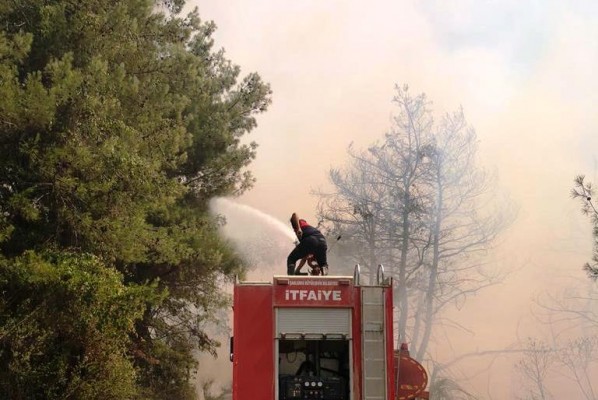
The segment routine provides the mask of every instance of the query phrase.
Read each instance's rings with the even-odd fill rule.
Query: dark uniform
[[[327,243],[325,238],[319,230],[309,225],[303,220],[299,220],[300,228],[302,233],[299,239],[299,243],[288,256],[287,261],[287,275],[293,275],[295,270],[295,265],[297,261],[312,253],[316,261],[321,268],[327,267]]]

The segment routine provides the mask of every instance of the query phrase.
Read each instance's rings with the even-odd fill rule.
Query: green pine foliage
[[[593,199],[595,190],[592,182],[587,182],[584,175],[577,175],[574,180],[574,186],[571,191],[571,197],[574,199],[579,199],[583,205],[581,210],[584,215],[589,216],[593,227],[594,248],[593,252],[592,261],[587,263],[583,267],[583,269],[591,279],[595,281],[598,280],[598,210]]]
[[[87,254],[61,253],[39,255],[33,252],[26,252],[22,257],[0,260],[0,336],[0,391],[2,398],[19,399],[42,399],[46,400],[70,398],[85,399],[131,399],[137,395],[136,372],[127,352],[131,343],[130,335],[136,321],[143,315],[147,304],[159,304],[162,298],[154,285],[124,285],[122,275],[112,268],[108,268],[96,257]]]
[[[255,72],[240,78],[240,71],[213,42],[214,23],[200,21],[196,11],[181,17],[182,1],[123,0],[20,0],[0,3],[0,251],[4,258],[3,275],[8,277],[16,264],[35,275],[41,263],[48,272],[61,263],[34,258],[33,254],[67,254],[74,270],[93,261],[122,275],[124,288],[146,287],[148,299],[141,314],[134,313],[135,323],[118,332],[128,354],[114,361],[115,370],[133,368],[129,373],[102,372],[106,389],[116,385],[130,392],[129,379],[135,379],[135,394],[147,399],[194,398],[190,377],[196,364],[191,353],[197,349],[213,352],[217,344],[202,329],[228,301],[221,291],[223,282],[244,271],[242,263],[217,233],[217,222],[207,214],[207,202],[212,196],[239,194],[251,187],[253,178],[246,168],[255,156],[256,145],[243,139],[256,125],[255,115],[266,110],[270,102],[270,89]],[[23,377],[40,398],[63,395],[73,388],[65,383],[46,390],[43,375],[36,368],[51,368],[61,348],[45,345],[45,338],[28,339],[0,336],[0,348],[17,343],[21,352],[44,352],[35,362],[24,361],[19,370],[11,367],[7,353],[0,354],[0,370],[6,370],[3,383]],[[55,371],[55,381],[83,379],[87,372],[71,364]],[[34,310],[23,307],[21,314],[3,303],[1,332],[11,320]],[[3,286],[3,298],[12,298],[31,283],[25,279],[20,287]],[[47,319],[37,321],[40,332],[53,327],[43,327],[59,309],[46,308]],[[91,306],[100,314],[105,304],[97,298]],[[53,337],[68,342],[74,330]],[[103,398],[133,398],[114,394]],[[83,393],[72,398],[94,398]]]

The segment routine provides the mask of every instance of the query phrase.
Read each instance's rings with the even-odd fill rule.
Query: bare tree
[[[330,177],[335,189],[332,193],[320,193],[319,216],[329,230],[349,236],[341,249],[350,253],[353,260],[365,263],[372,272],[378,262],[385,263],[387,270],[395,279],[398,310],[398,340],[410,342],[416,358],[422,360],[432,336],[435,318],[445,307],[463,303],[468,296],[485,287],[498,282],[500,277],[484,271],[482,257],[497,236],[514,218],[509,212],[487,212],[491,209],[486,201],[495,183],[490,176],[477,166],[477,141],[474,130],[467,124],[462,110],[445,116],[435,127],[429,102],[423,94],[412,96],[406,87],[397,87],[394,102],[398,108],[391,131],[384,136],[383,140],[364,151],[349,149],[350,163],[343,169],[331,169]]]
[[[329,178],[337,190],[333,193],[325,193],[319,192],[320,200],[318,210],[320,219],[326,226],[328,232],[344,238],[337,249],[344,259],[349,261],[341,264],[348,266],[358,264],[366,266],[365,275],[374,276],[376,272],[376,266],[387,261],[384,257],[385,251],[383,241],[379,240],[383,235],[385,213],[382,205],[385,203],[386,190],[379,182],[376,169],[368,152],[356,152],[350,145],[348,152],[351,162],[351,167],[347,169],[331,169]]]
[[[535,317],[547,326],[555,342],[569,339],[573,336],[592,336],[598,334],[598,287],[592,282],[586,282],[585,286],[582,281],[580,285],[563,289],[562,291],[556,294],[549,293],[537,299],[536,302],[538,308],[535,312]]]
[[[572,398],[590,400],[596,400],[597,389],[594,377],[598,371],[598,336],[582,336],[565,342],[562,346],[558,347],[554,344],[550,345],[537,339],[528,339],[527,347],[524,354],[515,367],[527,391],[521,399],[530,400],[546,400],[556,398],[551,392],[562,391],[566,387],[567,397]]]
[[[342,231],[343,237],[350,232],[350,238],[344,242],[351,245],[355,259],[364,261],[372,274],[378,262],[384,262],[392,275],[397,278],[398,328],[399,340],[407,340],[407,321],[410,315],[408,297],[411,293],[408,283],[421,265],[418,259],[417,248],[412,245],[416,240],[416,236],[422,232],[425,209],[423,205],[424,194],[421,190],[424,186],[424,149],[430,145],[433,121],[425,95],[411,96],[407,87],[396,86],[396,94],[393,100],[399,111],[394,118],[392,130],[384,136],[384,140],[369,147],[367,151],[357,152],[350,148],[351,165],[345,170],[333,169],[329,174],[336,191],[330,194],[318,193],[320,197],[319,216],[325,223],[333,223],[334,230]]]
[[[408,320],[411,315],[409,297],[412,293],[411,286],[412,278],[416,277],[422,265],[422,254],[414,244],[418,242],[423,231],[426,211],[425,205],[427,202],[425,189],[426,157],[425,149],[431,145],[433,122],[429,102],[423,93],[414,97],[409,93],[407,86],[402,87],[396,86],[396,94],[393,100],[400,112],[395,116],[393,129],[386,135],[383,144],[379,146],[373,146],[369,150],[375,160],[380,182],[387,188],[387,197],[385,227],[386,239],[390,241],[392,258],[390,262],[391,272],[397,279],[398,309],[398,341],[407,341]]]
[[[565,371],[564,374],[572,381],[576,384],[584,399],[589,400],[597,400],[596,396],[597,392],[595,386],[596,384],[595,375],[592,375],[592,368],[597,366],[598,356],[598,337],[583,337],[570,341],[568,346],[559,352],[559,360]]]
[[[536,339],[529,339],[525,359],[516,366],[521,375],[530,387],[530,395],[525,399],[538,399],[551,398],[547,394],[549,390],[554,393],[566,387],[570,398],[596,400],[597,389],[594,377],[598,374],[598,296],[596,296],[598,289],[593,282],[585,280],[579,285],[564,289],[557,295],[549,294],[536,300],[537,308],[534,312],[534,317],[546,327],[544,334],[550,338],[550,345]]]
[[[543,342],[529,337],[527,345],[527,349],[522,357],[516,365],[516,369],[525,383],[527,381],[528,391],[524,399],[535,400],[550,400],[552,397],[547,387],[546,379],[549,372],[557,360],[557,355],[554,349]]]
[[[494,192],[495,179],[477,165],[477,140],[475,132],[467,123],[462,108],[455,112],[444,116],[436,131],[433,144],[424,151],[429,160],[427,164],[428,186],[430,194],[428,234],[422,245],[428,280],[424,284],[425,299],[423,313],[417,313],[417,318],[424,318],[427,323],[415,325],[423,327],[422,340],[418,340],[420,332],[414,329],[413,339],[417,348],[417,357],[421,359],[426,351],[432,329],[434,317],[441,309],[459,299],[463,301],[468,296],[483,288],[501,281],[504,275],[499,272],[492,273],[482,268],[478,255],[484,254],[500,232],[512,222],[514,215],[507,202],[500,204],[496,210],[488,212],[489,207],[483,199]]]

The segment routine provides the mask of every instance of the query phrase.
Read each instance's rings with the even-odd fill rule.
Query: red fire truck
[[[274,276],[273,282],[238,282],[234,288],[234,308],[233,337],[231,341],[231,360],[233,364],[233,400],[388,400],[427,399],[427,376],[425,370],[404,349],[395,352],[393,344],[393,312],[392,279],[384,279],[383,268],[379,267],[376,285],[364,285],[360,283],[359,265],[352,276]]]

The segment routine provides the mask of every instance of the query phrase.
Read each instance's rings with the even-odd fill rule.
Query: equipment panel
[[[340,377],[332,377],[324,378],[305,376],[281,376],[280,381],[280,389],[279,400],[344,400],[348,399],[346,391],[346,383],[344,379]]]

